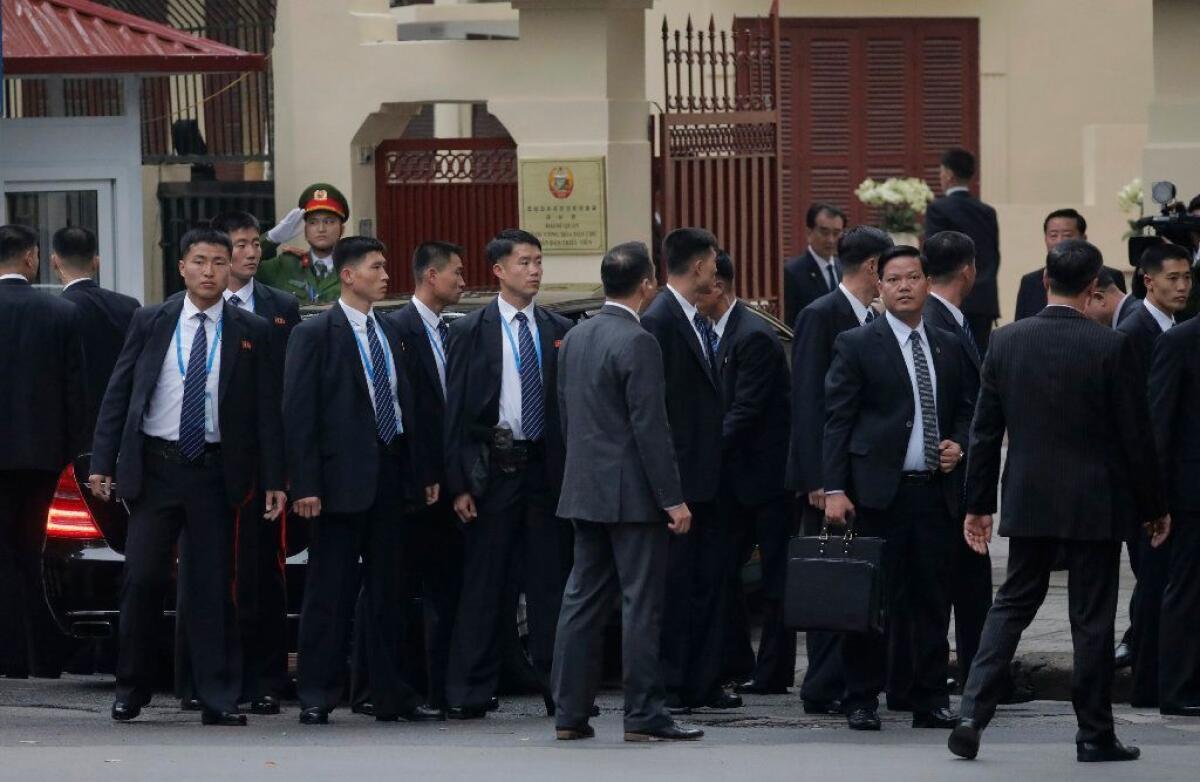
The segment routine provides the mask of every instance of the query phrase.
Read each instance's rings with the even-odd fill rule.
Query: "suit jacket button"
[[[913,421],[910,420],[906,422],[906,428],[910,428],[911,429],[913,425]]]

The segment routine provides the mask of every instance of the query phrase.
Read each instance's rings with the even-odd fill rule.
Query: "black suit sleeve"
[[[684,503],[681,484],[665,402],[665,376],[660,347],[655,339],[647,334],[638,334],[623,351],[621,358],[626,403],[635,440],[645,472],[659,506],[665,509]]]
[[[73,457],[81,453],[87,446],[89,433],[87,429],[90,418],[86,390],[86,381],[84,373],[84,357],[81,336],[79,314],[75,306],[71,305],[70,323],[66,331],[66,350],[64,376],[67,380],[65,394],[65,413],[68,452]]]
[[[792,376],[793,394],[792,437],[795,444],[793,450],[795,462],[794,468],[795,488],[804,493],[822,488],[822,443],[826,410],[824,394],[825,375],[830,364],[831,328],[827,318],[813,309],[806,308],[796,317],[793,349]]]
[[[948,230],[950,226],[943,213],[941,204],[936,200],[929,203],[925,216],[924,225],[924,240],[944,230]]]
[[[465,402],[467,391],[467,374],[469,359],[470,332],[460,328],[450,328],[447,350],[445,427],[444,435],[446,488],[452,498],[467,492],[469,483],[463,464],[463,451],[467,444],[465,428]]]
[[[1151,365],[1149,387],[1149,407],[1155,439],[1161,464],[1166,466],[1170,461],[1170,455],[1173,451],[1175,428],[1180,409],[1180,390],[1185,358],[1184,341],[1176,339],[1168,332],[1156,342]]]
[[[825,379],[825,398],[826,414],[822,452],[822,481],[825,491],[849,491],[851,479],[849,456],[850,439],[858,413],[865,381],[860,364],[847,334],[841,334],[834,342],[832,363]]]
[[[299,311],[299,300],[294,296],[289,295],[282,298],[284,310],[283,316],[286,323],[286,332],[289,337],[293,328],[301,322],[301,317]]]
[[[567,378],[567,365],[565,358],[568,341],[564,338],[558,357],[556,369],[556,384],[557,404],[561,431],[564,443],[569,442],[568,425],[568,408],[567,403],[568,399],[567,390],[569,382]]]
[[[736,348],[738,367],[732,401],[723,419],[723,447],[727,449],[736,446],[740,440],[752,432],[756,422],[760,420],[771,396],[777,347],[769,334],[752,330]]]
[[[955,339],[953,344],[958,347],[957,354],[959,361],[959,395],[956,408],[954,434],[950,439],[959,444],[965,451],[968,446],[970,435],[970,429],[975,408],[978,380],[973,377],[976,373],[965,341],[960,337]]]
[[[798,313],[798,303],[799,293],[797,289],[798,286],[794,275],[791,270],[785,265],[783,277],[784,291],[784,319],[786,323],[792,323]]]
[[[320,343],[322,334],[319,328],[306,329],[295,329],[289,340],[286,353],[282,409],[284,419],[290,423],[284,437],[287,470],[292,499],[304,499],[323,496],[318,428],[321,417],[319,393],[323,355]]]
[[[1144,373],[1131,371],[1137,360],[1130,339],[1123,339],[1116,366],[1106,374],[1112,384],[1112,410],[1116,411],[1115,420],[1118,431],[1118,440],[1125,456],[1125,464],[1137,472],[1130,481],[1135,497],[1139,523],[1155,520],[1167,513],[1162,477],[1158,467],[1159,462],[1152,431]]]
[[[265,321],[253,324],[256,328],[251,329],[255,339],[261,346],[255,358],[257,378],[257,415],[260,462],[260,484],[263,490],[271,491],[285,489],[284,470],[280,451],[275,445],[283,440],[282,412],[277,401],[280,397],[279,376],[273,360],[274,350],[270,344],[273,338],[271,326]]]
[[[1000,398],[996,368],[999,362],[1000,347],[994,341],[981,368],[980,388],[971,429],[967,460],[967,512],[978,515],[995,513],[997,505],[997,490],[1000,472],[1001,449],[1006,426],[1004,413]]]
[[[100,405],[93,440],[93,452],[90,469],[93,474],[114,476],[120,442],[129,408],[136,365],[143,349],[152,318],[147,317],[148,310],[140,309],[135,312],[126,340],[116,362],[102,401]]]

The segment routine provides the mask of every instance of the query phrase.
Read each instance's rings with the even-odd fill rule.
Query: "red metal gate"
[[[436,139],[398,139],[381,142],[376,153],[376,200],[379,238],[387,245],[391,293],[412,292],[413,282],[410,262],[413,250],[422,241],[443,240],[465,247],[465,275],[468,288],[494,288],[494,278],[483,254],[484,245],[501,229],[519,225],[516,144],[511,138],[440,138]]]
[[[698,226],[710,229],[733,258],[737,270],[739,295],[779,313],[782,287],[782,245],[780,216],[779,37],[778,0],[774,0],[768,19],[735,19],[733,31],[718,30],[711,18],[707,29],[695,30],[689,16],[685,29],[671,31],[665,18],[662,25],[663,65],[666,100],[663,113],[656,117],[655,200],[663,234],[681,226]]]

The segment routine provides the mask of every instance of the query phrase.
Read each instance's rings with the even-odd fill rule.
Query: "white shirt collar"
[[[675,297],[682,309],[689,323],[693,321],[697,313],[697,309],[693,304],[689,302],[675,289],[668,283],[666,287]]]
[[[254,280],[252,277],[248,282],[244,284],[242,288],[235,292],[227,288],[224,292],[224,299],[227,301],[231,296],[236,294],[243,306],[247,304],[253,299],[254,293]]]
[[[868,307],[861,302],[855,295],[848,290],[844,283],[839,283],[838,289],[842,292],[851,305],[855,315],[860,325],[864,323],[867,317]]]
[[[929,294],[935,298],[947,307],[960,328],[964,325],[965,317],[960,308],[956,306],[939,294],[931,291]]]
[[[316,251],[310,248],[309,255],[311,263],[319,263],[327,269],[332,270],[333,268],[333,262],[332,253],[324,258],[317,255]]]
[[[829,267],[834,262],[834,258],[824,258],[814,250],[810,244],[808,247],[808,252],[814,260],[816,260],[819,266],[823,271]]]
[[[520,310],[500,296],[496,296],[500,314],[503,319],[511,324],[518,312],[523,312],[526,316],[528,322],[533,326],[535,317],[534,308],[535,304],[531,301],[529,305]]]
[[[733,302],[721,317],[721,318],[714,323],[713,329],[719,339],[723,338],[723,334],[729,318],[737,303],[736,297]]]
[[[1163,331],[1169,330],[1175,324],[1174,317],[1163,312],[1152,303],[1148,297],[1143,300],[1143,304],[1153,317]]]
[[[24,275],[17,273],[9,273],[0,275],[0,280],[13,279],[18,279],[24,282],[28,282],[28,279]]]
[[[1111,327],[1116,328],[1122,308],[1128,295],[1123,293],[1121,298],[1117,303],[1113,311],[1111,319]]]
[[[181,318],[185,320],[192,318],[197,314],[201,312],[191,300],[189,296],[185,293],[183,297],[183,306],[181,314]],[[224,303],[223,299],[202,312],[215,324],[220,321],[223,313]]]
[[[421,300],[414,296],[411,300],[424,323],[436,332],[442,322],[442,318],[435,313],[425,304]]]
[[[1050,307],[1060,307],[1070,309],[1082,315],[1084,313],[1078,308],[1068,304],[1056,303],[1049,303],[1045,306]]]
[[[612,306],[626,311],[633,315],[640,323],[640,317],[636,311],[624,304],[610,300],[607,300],[603,303],[607,306]]]
[[[889,325],[894,333],[901,346],[905,345],[909,341],[911,333],[915,331],[920,332],[923,343],[928,347],[928,338],[924,328],[923,319],[915,329],[910,327],[902,321],[885,310],[885,316]]]
[[[78,283],[82,282],[86,280],[91,280],[91,277],[80,277],[64,285],[62,290],[65,291]]]
[[[346,316],[352,327],[358,330],[365,330],[368,317],[374,316],[373,305],[372,305],[368,314],[365,314],[348,304],[343,299],[339,298],[338,302]]]
[[[959,185],[955,185],[950,187],[945,190],[945,195],[947,196],[951,195],[956,192],[969,192],[969,188],[966,186]]]

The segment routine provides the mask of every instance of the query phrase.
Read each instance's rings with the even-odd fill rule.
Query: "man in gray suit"
[[[557,516],[571,520],[575,527],[574,563],[564,594],[553,657],[552,682],[557,709],[556,735],[561,740],[591,738],[595,730],[587,723],[600,682],[602,656],[599,647],[607,618],[620,592],[622,611],[626,741],[694,740],[704,735],[700,729],[677,726],[667,711],[659,654],[666,574],[668,531],[683,535],[690,529],[691,513],[684,501],[666,412],[664,371],[658,342],[640,326],[640,314],[656,294],[654,267],[645,244],[633,242],[612,247],[601,263],[601,277],[607,301],[599,313],[567,334],[560,349],[558,368],[559,408],[566,450],[565,471]]]

